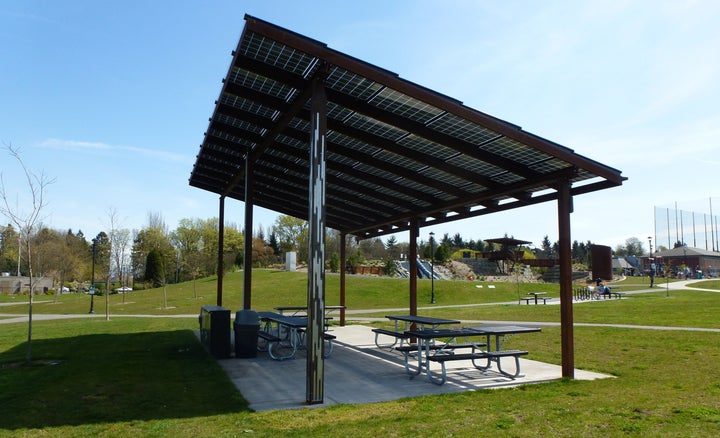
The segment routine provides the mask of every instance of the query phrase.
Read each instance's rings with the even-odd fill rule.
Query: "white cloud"
[[[110,152],[118,153],[129,152],[133,154],[160,160],[165,162],[191,164],[194,162],[193,157],[183,154],[179,154],[167,151],[130,146],[114,145],[101,142],[93,142],[50,138],[39,143],[40,147],[78,152],[86,151],[87,152]]]
[[[92,142],[69,140],[65,140],[53,138],[49,138],[39,143],[38,146],[47,148],[56,149],[77,151],[86,150],[109,150],[114,148],[108,144],[97,142]]]

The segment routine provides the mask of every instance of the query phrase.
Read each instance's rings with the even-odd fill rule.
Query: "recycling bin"
[[[257,356],[258,338],[258,334],[260,327],[260,320],[256,311],[245,309],[237,312],[234,323],[234,332],[235,358],[252,358]]]
[[[230,327],[230,310],[219,306],[207,305],[201,307],[201,312],[199,316],[200,330],[200,337],[202,345],[208,350],[210,354],[218,358],[229,358],[231,354]]]

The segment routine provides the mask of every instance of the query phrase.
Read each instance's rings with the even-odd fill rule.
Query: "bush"
[[[394,260],[392,259],[386,259],[384,265],[384,275],[389,276],[391,277],[396,275],[397,271],[397,267]]]

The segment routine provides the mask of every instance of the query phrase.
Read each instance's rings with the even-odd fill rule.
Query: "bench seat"
[[[268,342],[280,342],[280,338],[266,331],[259,331],[258,333],[258,337],[263,339]]]
[[[267,351],[271,358],[277,359],[276,355],[272,351],[274,346],[276,346],[281,342],[280,338],[269,332],[262,330],[258,331],[258,338],[264,340],[266,344],[262,345],[259,342],[257,347],[258,351]]]
[[[479,343],[473,344],[470,343],[466,344],[440,344],[429,346],[430,350],[439,350],[443,349],[449,351],[453,351],[456,349],[484,347],[487,344],[483,343]],[[395,347],[395,350],[400,352],[407,353],[417,351],[417,344],[406,344],[402,346]]]
[[[411,337],[403,332],[399,332],[392,330],[380,328],[376,328],[371,330],[375,333],[375,343],[378,348],[391,348],[395,346],[398,342],[398,340],[405,340]],[[382,344],[378,343],[380,335],[388,336],[393,338],[393,343]]]
[[[527,305],[528,305],[536,299],[533,297],[523,297],[519,299],[525,301]]]
[[[433,383],[440,385],[444,383],[447,379],[445,363],[449,361],[470,360],[477,369],[486,370],[490,367],[492,362],[496,362],[498,371],[502,374],[513,379],[520,376],[520,365],[519,358],[529,353],[523,350],[502,350],[500,351],[488,351],[456,354],[452,353],[448,354],[439,354],[426,357],[429,362],[436,362],[441,364],[441,375],[439,378],[433,375],[429,365],[427,367],[427,375],[429,380]],[[514,357],[515,361],[515,373],[505,372],[502,368],[500,359],[504,357]],[[488,360],[485,365],[480,365],[475,362],[482,359]]]
[[[516,357],[527,355],[528,351],[518,350],[503,350],[499,351],[494,351],[488,352],[486,351],[474,353],[450,354],[439,354],[428,357],[428,360],[436,362],[441,362],[461,360],[472,360],[492,358],[507,357],[511,356]]]
[[[336,339],[336,336],[331,334],[327,332],[323,332],[323,336],[324,340],[332,340]],[[297,332],[301,334],[304,334],[306,331],[306,329],[305,329],[299,328],[301,329],[297,329]]]

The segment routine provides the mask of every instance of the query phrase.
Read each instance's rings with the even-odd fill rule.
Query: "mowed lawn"
[[[214,278],[167,287],[165,299],[161,288],[108,297],[110,320],[105,320],[105,297],[94,298],[95,317],[33,322],[32,366],[22,365],[26,352],[27,323],[0,324],[0,436],[364,436],[473,436],[495,434],[518,436],[716,436],[720,430],[720,333],[702,329],[719,329],[720,293],[696,290],[668,291],[662,289],[621,299],[575,305],[575,367],[610,374],[616,378],[593,381],[562,381],[514,388],[412,398],[369,405],[350,405],[254,413],[212,357],[208,356],[194,337],[200,306],[217,302]],[[435,281],[436,305],[429,306],[430,282],[419,281],[419,299],[423,314],[474,321],[491,320],[559,322],[559,306],[509,305],[525,292],[541,288],[557,298],[557,285],[496,284],[494,289],[476,287],[476,282]],[[360,315],[383,316],[385,309],[407,308],[407,281],[349,276],[347,291],[348,310],[370,309]],[[253,271],[253,308],[267,310],[279,305],[304,304],[307,277],[301,273]],[[531,350],[528,358],[560,364],[560,327],[546,327],[534,336],[512,338],[508,344]],[[38,297],[34,313],[87,316],[90,297],[70,294],[59,297]],[[235,312],[242,304],[242,272],[225,277],[223,304]],[[328,275],[327,304],[338,304],[337,276]],[[0,306],[0,314],[26,314],[27,305]],[[645,278],[623,283],[625,290],[642,289],[647,285]],[[178,318],[130,317],[122,315],[190,315]],[[0,303],[27,299],[0,295]],[[442,307],[454,304],[483,304],[469,307]],[[702,287],[718,289],[716,284],[708,283]]]

